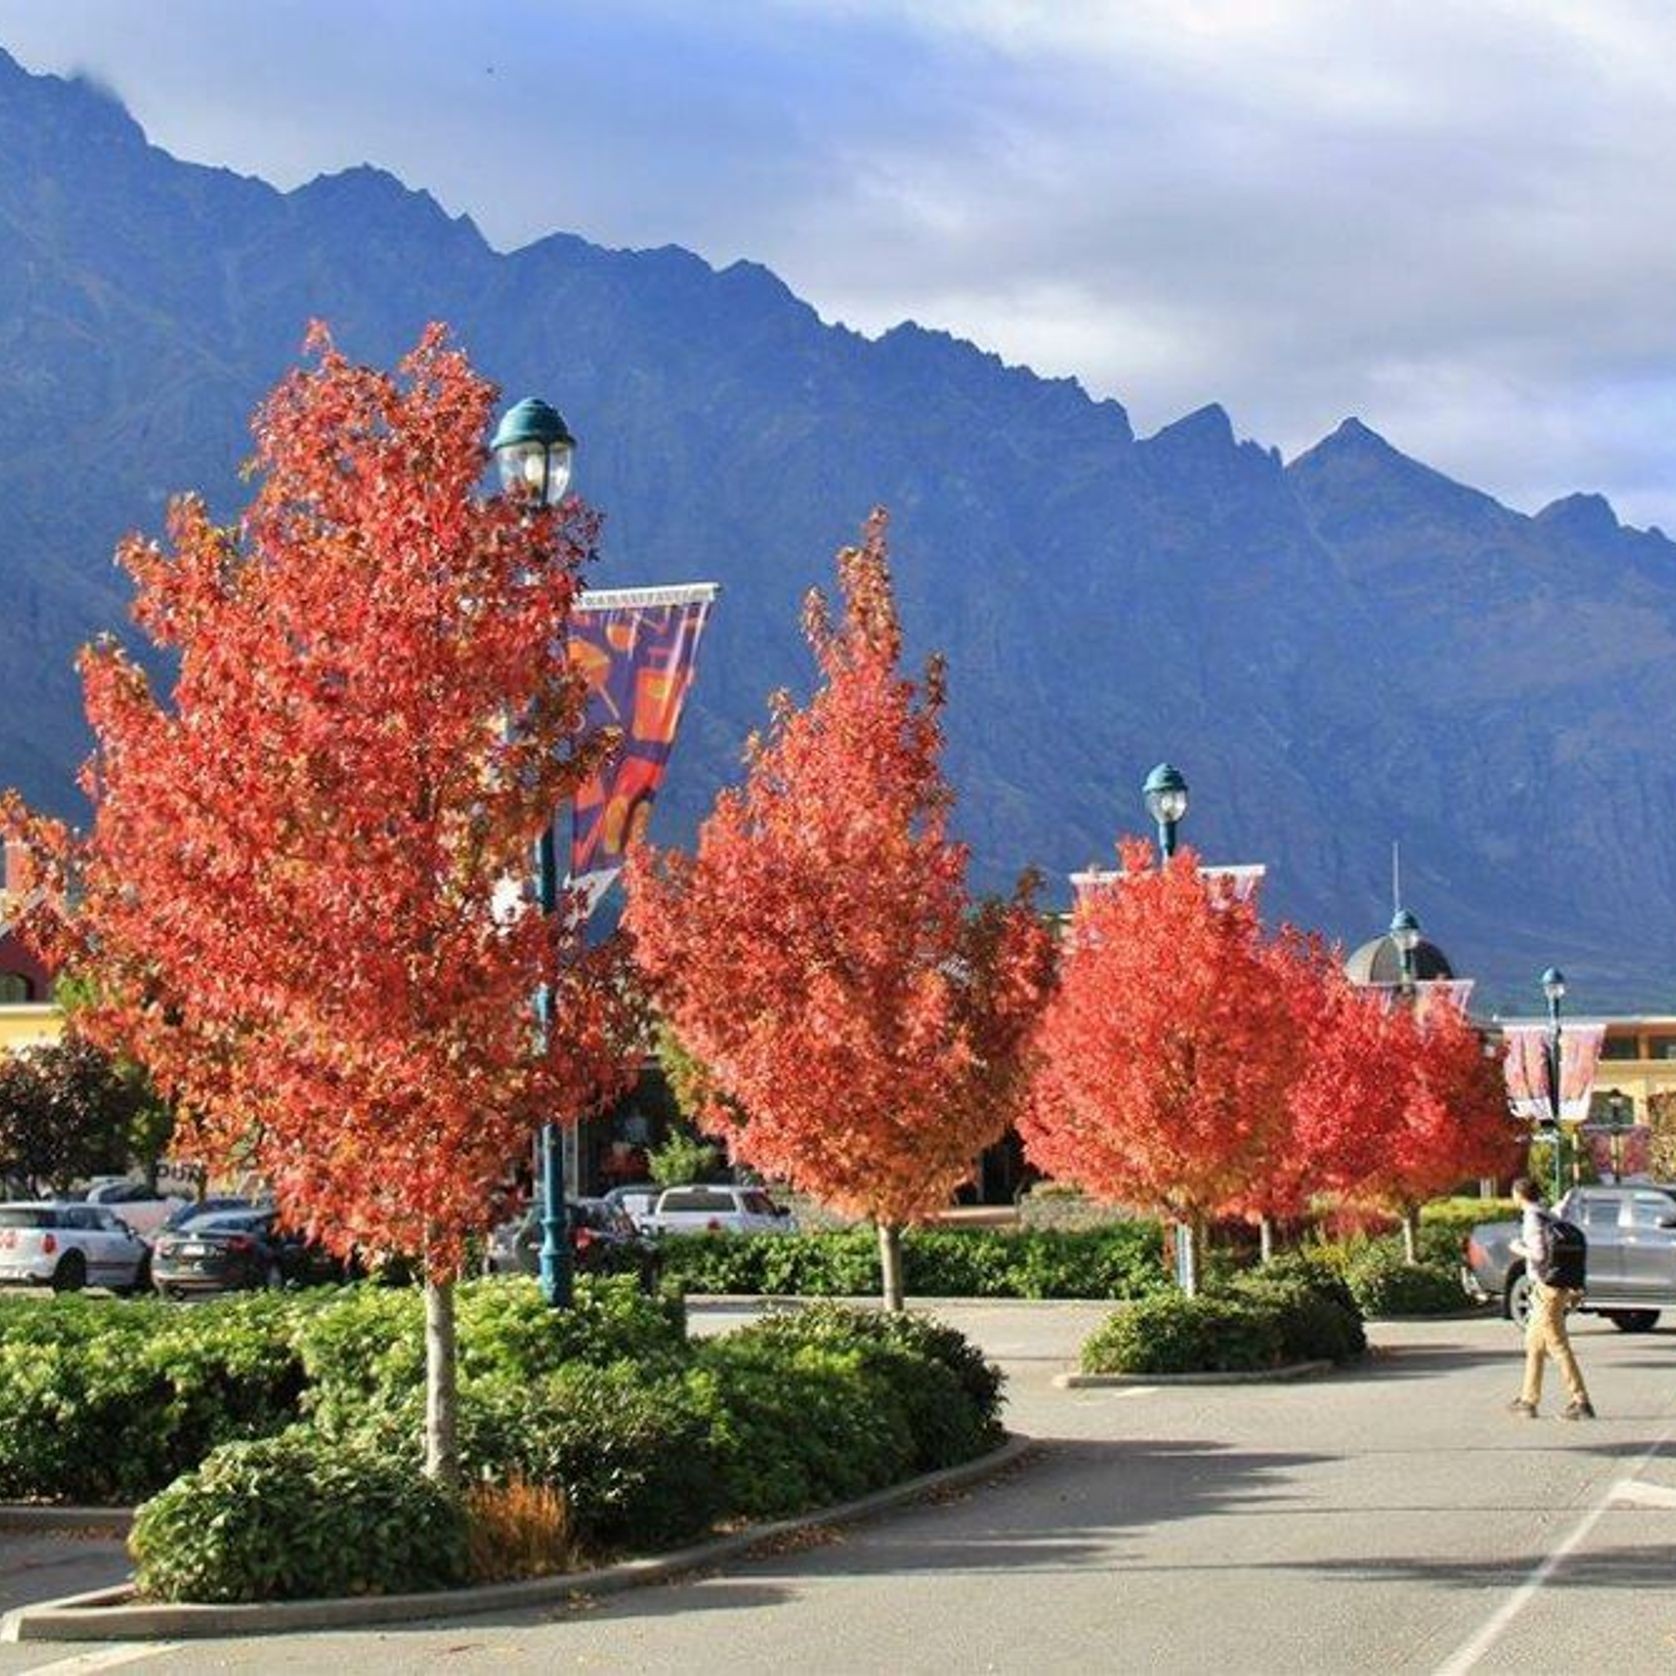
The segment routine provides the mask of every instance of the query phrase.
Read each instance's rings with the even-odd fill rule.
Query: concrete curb
[[[134,1515],[133,1508],[102,1506],[68,1506],[52,1504],[0,1504],[0,1530],[89,1532],[102,1535],[125,1536],[131,1527]]]
[[[577,1597],[612,1594],[702,1570],[805,1531],[857,1521],[938,1492],[958,1488],[992,1477],[1018,1462],[1033,1446],[1033,1439],[1015,1434],[996,1450],[976,1460],[924,1475],[847,1503],[745,1530],[668,1554],[636,1559],[592,1571],[466,1589],[410,1594],[241,1605],[134,1605],[131,1586],[95,1591],[14,1609],[0,1620],[0,1642],[176,1640],[233,1637],[410,1622],[566,1603]]]
[[[804,1294],[717,1294],[693,1292],[685,1295],[685,1304],[696,1311],[762,1306],[789,1306],[804,1307],[825,1303],[856,1307],[881,1307],[879,1294],[824,1295]],[[1062,1308],[1068,1306],[1087,1306],[1115,1309],[1130,1301],[1096,1298],[1061,1298],[1041,1299],[989,1296],[977,1297],[908,1295],[904,1301],[910,1310],[935,1310],[945,1308]]]
[[[1056,1375],[1051,1383],[1062,1389],[1102,1388],[1106,1387],[1224,1385],[1258,1384],[1296,1380],[1332,1371],[1336,1365],[1328,1360],[1316,1360],[1265,1370],[1145,1375],[1110,1375],[1071,1373]]]

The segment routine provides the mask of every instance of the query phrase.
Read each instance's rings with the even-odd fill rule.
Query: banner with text
[[[629,843],[643,830],[665,773],[684,705],[696,673],[698,647],[718,588],[714,583],[670,587],[584,592],[571,615],[568,656],[588,684],[587,725],[620,729],[620,746],[576,795],[573,806],[569,864],[570,886],[586,893],[586,909],[591,914],[622,867]]]
[[[1502,1026],[1506,1050],[1504,1070],[1509,1105],[1515,1117],[1533,1124],[1545,1124],[1551,1120],[1548,1064],[1551,1026],[1537,1023],[1509,1023]],[[1578,1124],[1587,1117],[1605,1031],[1604,1023],[1566,1024],[1561,1033],[1561,1121]]]

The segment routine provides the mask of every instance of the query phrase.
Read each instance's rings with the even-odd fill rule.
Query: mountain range
[[[237,512],[252,408],[298,356],[307,320],[322,317],[354,358],[389,365],[439,318],[510,398],[538,392],[559,405],[579,437],[578,487],[608,518],[596,586],[713,578],[724,586],[654,836],[688,843],[776,687],[808,688],[798,604],[877,502],[891,509],[893,562],[911,650],[950,658],[949,768],[978,883],[996,889],[1034,863],[1063,903],[1068,872],[1110,861],[1117,833],[1148,829],[1138,787],[1156,760],[1176,762],[1193,788],[1184,836],[1211,860],[1267,863],[1266,912],[1356,944],[1389,922],[1391,842],[1401,839],[1404,900],[1489,1007],[1536,1012],[1541,968],[1563,966],[1579,1012],[1676,1007],[1676,551],[1661,532],[1626,529],[1600,496],[1573,494],[1528,517],[1407,457],[1355,418],[1288,463],[1209,406],[1141,439],[1121,407],[910,322],[872,340],[825,322],[766,268],[742,262],[718,271],[683,249],[606,250],[563,232],[504,254],[427,195],[367,166],[286,191],[159,151],[111,95],[84,81],[31,75],[0,50],[0,669],[0,778],[42,806],[77,814],[73,774],[88,745],[71,658],[93,632],[125,628],[127,586],[109,556],[127,529],[159,530],[168,494],[195,487],[224,515]]]

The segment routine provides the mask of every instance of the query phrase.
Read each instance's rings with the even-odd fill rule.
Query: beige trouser
[[[1558,1365],[1572,1401],[1587,1404],[1588,1395],[1567,1334],[1565,1318],[1567,1308],[1580,1298],[1582,1294],[1563,1288],[1553,1288],[1534,1281],[1531,1294],[1532,1306],[1526,1332],[1526,1357],[1522,1399],[1534,1406],[1540,1401],[1545,1356],[1551,1355]]]

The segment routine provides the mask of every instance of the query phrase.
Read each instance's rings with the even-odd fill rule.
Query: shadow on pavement
[[[1505,1363],[1515,1368],[1522,1362],[1523,1350],[1518,1339],[1510,1339],[1506,1345],[1481,1348],[1463,1346],[1457,1343],[1419,1343],[1396,1346],[1375,1346],[1372,1354],[1363,1361],[1338,1370],[1329,1377],[1342,1382],[1428,1377],[1472,1366]]]
[[[0,1530],[0,1614],[30,1603],[115,1585],[126,1580],[131,1568],[122,1542],[112,1537]]]
[[[1546,1556],[1535,1554],[1511,1561],[1488,1559],[1445,1560],[1424,1556],[1284,1562],[1256,1569],[1280,1572],[1301,1571],[1371,1583],[1422,1583],[1451,1589],[1480,1591],[1519,1585]],[[1546,1589],[1668,1589],[1671,1572],[1671,1548],[1664,1544],[1647,1544],[1571,1553],[1543,1580]]]

